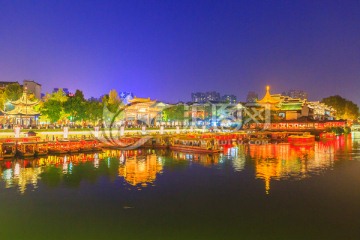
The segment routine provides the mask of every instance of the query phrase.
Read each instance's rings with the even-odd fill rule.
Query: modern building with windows
[[[237,101],[237,97],[234,95],[226,94],[224,95],[223,95],[221,99],[222,101],[222,102],[235,104]]]
[[[28,93],[30,93],[34,94],[37,99],[41,99],[41,91],[42,87],[41,84],[38,83],[32,80],[24,80],[23,83],[23,87],[26,88]]]

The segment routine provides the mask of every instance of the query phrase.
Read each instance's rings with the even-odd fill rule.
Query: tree
[[[44,120],[50,121],[51,123],[66,119],[67,115],[64,110],[64,104],[67,100],[68,98],[61,88],[58,91],[50,94],[46,94],[45,98],[44,96],[44,101],[39,104],[38,111],[40,111],[41,115],[41,119]]]
[[[163,120],[166,121],[183,121],[184,119],[184,115],[185,109],[184,105],[175,105],[167,108],[162,111]]]
[[[56,122],[59,120],[60,120],[62,113],[62,104],[60,101],[56,101],[56,100],[51,99],[43,103],[43,105],[40,110],[41,114],[47,116],[47,117],[51,123]]]
[[[322,99],[321,103],[322,102],[329,106],[333,107],[336,111],[336,114],[337,118],[342,119],[349,119],[356,120],[359,116],[359,108],[356,104],[351,101],[344,98],[338,95],[334,95],[336,96],[332,96]]]
[[[69,114],[70,118],[70,120],[74,122],[77,121],[82,120],[86,118],[86,113],[85,115],[86,109],[86,101],[84,97],[83,92],[77,89],[74,95],[74,96],[69,97],[65,103],[64,101],[64,109],[65,113]]]
[[[101,102],[94,100],[90,100],[86,102],[86,110],[85,112],[87,121],[88,120],[93,121],[94,125],[96,125],[99,120],[101,120],[103,113],[103,105]]]
[[[108,96],[107,106],[110,112],[115,113],[118,109],[121,104],[121,100],[116,90],[114,88],[112,91],[111,89]]]
[[[8,84],[5,88],[4,93],[4,97],[5,101],[13,101],[17,100],[22,96],[23,90],[23,89],[20,84],[16,83],[11,83],[13,84]]]

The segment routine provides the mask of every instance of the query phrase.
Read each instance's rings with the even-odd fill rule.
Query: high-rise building
[[[202,103],[206,102],[206,100],[205,93],[199,92],[195,92],[197,93],[193,93],[191,94],[192,102],[198,103]]]
[[[253,91],[249,91],[247,95],[246,102],[252,103],[250,102],[256,102],[258,99],[258,95],[257,93]]]
[[[220,93],[213,91],[211,92],[206,92],[205,94],[207,102],[208,101],[219,101],[221,100],[220,95]]]
[[[26,87],[28,92],[31,93],[33,93],[37,99],[41,99],[41,84],[38,83],[32,80],[25,80],[23,81],[23,85],[24,89]]]
[[[308,98],[308,96],[307,92],[306,92],[302,90],[296,90],[292,89],[288,91],[286,95],[292,98],[296,98],[303,99],[303,100]]]
[[[221,100],[224,102],[232,103],[236,103],[237,101],[237,97],[234,95],[224,94],[226,95],[223,95]]]
[[[191,94],[192,100],[192,102],[199,103],[204,103],[210,101],[219,101],[221,100],[220,95],[221,94],[215,91],[210,91],[212,92],[199,92],[193,93]]]

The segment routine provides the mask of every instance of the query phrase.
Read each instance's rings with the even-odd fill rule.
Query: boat
[[[174,138],[169,138],[169,148],[172,150],[176,150],[188,152],[209,153],[214,153],[221,152],[221,150],[218,145],[216,139],[210,138],[198,138],[176,137],[172,137]]]
[[[76,140],[72,139],[69,141],[68,142],[68,148],[70,153],[76,153],[80,151],[81,146],[80,141],[75,139]]]
[[[81,140],[80,143],[80,151],[83,152],[89,152],[99,150],[101,150],[101,148],[97,147],[98,143],[98,141],[93,139],[87,139],[85,140]]]
[[[336,138],[336,134],[331,132],[322,132],[324,133],[320,133],[319,138],[320,136],[320,140],[332,140]]]
[[[22,157],[31,157],[35,156],[36,146],[36,142],[18,142],[16,146],[17,152],[18,155]]]
[[[99,141],[95,139],[93,143],[92,150],[95,151],[102,151],[103,150],[100,145]]]
[[[70,142],[67,140],[57,140],[59,141],[49,142],[48,147],[48,152],[52,154],[64,154],[69,153],[70,149]]]
[[[310,134],[304,134],[302,135],[292,135],[288,136],[288,142],[293,145],[296,146],[306,146],[313,145],[315,142],[315,136]]]
[[[36,156],[40,156],[47,155],[48,153],[48,142],[37,142],[36,146],[35,153]]]
[[[147,141],[143,146],[146,148],[146,147],[157,148],[166,148],[168,147],[168,143],[167,139],[163,136],[155,136]]]
[[[15,157],[16,153],[16,143],[12,142],[2,142],[1,144],[0,142],[1,157],[4,158],[11,158]]]

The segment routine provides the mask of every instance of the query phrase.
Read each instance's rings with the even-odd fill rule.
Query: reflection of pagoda
[[[39,115],[39,112],[34,111],[34,107],[39,103],[39,99],[34,101],[29,99],[29,96],[27,92],[27,88],[25,87],[22,95],[18,100],[14,101],[10,101],[10,103],[14,106],[14,110],[7,111],[6,110],[5,115],[9,117],[11,123],[21,125],[34,125],[36,124],[36,120]]]

